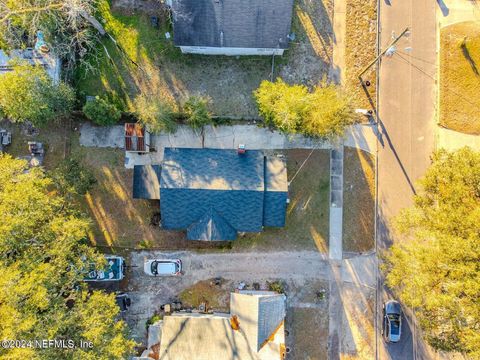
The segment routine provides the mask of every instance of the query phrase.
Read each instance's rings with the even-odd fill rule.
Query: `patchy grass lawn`
[[[480,72],[480,22],[464,22],[451,25],[441,29],[440,36],[440,98],[439,102],[440,110],[440,124],[450,129],[469,134],[480,135]]]
[[[206,302],[208,308],[220,312],[229,312],[230,293],[233,285],[231,282],[223,280],[220,286],[216,286],[213,279],[198,282],[192,286],[186,289],[179,294],[179,298],[182,302],[182,305],[187,308],[191,307],[194,308],[198,308],[201,303]]]
[[[321,252],[326,252],[328,247],[329,211],[329,151],[323,150],[314,150],[307,162],[290,185],[289,193],[290,203],[287,209],[287,219],[285,228],[267,228],[260,234],[249,234],[233,242],[232,247],[235,250],[255,249],[276,251],[281,250],[317,249]],[[311,150],[296,149],[286,151],[289,182],[310,154]]]
[[[239,57],[208,56],[181,54],[179,49],[173,46],[172,39],[166,39],[165,32],[172,32],[167,13],[161,10],[159,5],[156,10],[149,9],[148,15],[140,12],[133,13],[119,8],[111,9],[107,1],[101,1],[100,14],[105,20],[105,28],[114,38],[125,53],[121,51],[111,39],[105,38],[99,47],[97,62],[92,56],[89,62],[93,68],[97,68],[97,74],[88,73],[86,66],[80,67],[75,75],[77,88],[81,96],[106,94],[113,99],[126,111],[134,110],[132,102],[138,93],[150,93],[168,100],[178,108],[191,95],[203,95],[212,98],[212,110],[214,115],[241,118],[259,118],[252,93],[259,85],[262,80],[271,79],[272,61],[271,56]],[[280,76],[292,83],[316,84],[329,70],[332,49],[333,33],[331,22],[333,4],[332,0],[315,1],[297,0],[294,11],[294,28],[297,38],[284,57],[276,57],[273,78]],[[150,15],[157,15],[160,20],[159,29],[153,28],[150,23]]]
[[[291,348],[291,354],[289,354],[289,359],[300,360],[322,360],[328,358],[328,305],[325,310],[306,308],[289,308],[287,311],[286,324],[289,334],[286,339],[287,346]]]
[[[296,0],[293,8],[292,31],[296,35],[296,39],[290,43],[290,49],[286,51],[284,57],[276,59],[277,65],[275,75],[279,76],[289,83],[301,83],[310,87],[317,85],[320,80],[328,74],[332,61],[334,36],[332,23],[333,15],[333,0],[319,0],[315,1],[305,0]]]
[[[12,143],[3,150],[15,157],[25,156],[29,155],[27,142],[34,141],[42,142],[45,148],[44,167],[48,170],[52,169],[64,159],[67,144],[66,141],[66,134],[69,134],[69,126],[64,123],[54,123],[49,125],[48,128],[42,129],[40,131],[37,135],[31,136],[27,135],[22,126],[17,124],[13,124],[8,121],[1,121],[0,127],[8,130],[12,132]]]
[[[346,147],[344,153],[344,191],[343,224],[343,250],[349,252],[364,252],[370,250],[374,247],[375,191],[375,162],[374,157],[370,154],[361,150]]]
[[[358,75],[376,56],[377,2],[376,0],[346,0],[346,23],[345,46],[345,84],[347,91],[352,97],[354,102],[354,106],[362,108],[373,109],[376,105],[376,76],[375,65],[361,77],[364,81],[368,80],[372,84],[368,87],[362,88]]]
[[[132,187],[133,171],[124,168],[124,151],[119,149],[80,147],[79,142],[79,133],[73,129],[78,128],[78,123],[65,121],[59,124],[52,124],[47,128],[43,129],[35,136],[27,136],[22,131],[21,126],[2,121],[1,127],[12,131],[12,144],[4,150],[14,156],[21,156],[28,155],[27,141],[42,141],[46,150],[44,165],[47,171],[52,170],[64,160],[65,149],[68,157],[78,159],[81,164],[92,172],[97,182],[85,196],[78,196],[78,205],[81,210],[92,219],[92,226],[89,235],[90,242],[95,246],[108,248],[120,252],[124,249],[159,248],[157,249],[219,248],[218,244],[200,243],[193,243],[187,240],[183,232],[161,230],[158,226],[150,225],[150,220],[154,214],[159,212],[159,202],[132,199]]]

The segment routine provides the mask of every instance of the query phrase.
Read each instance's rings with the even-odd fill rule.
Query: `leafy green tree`
[[[192,96],[184,103],[184,114],[186,118],[187,124],[194,129],[203,129],[204,126],[212,123],[211,115],[208,109],[209,99],[204,97],[196,96]]]
[[[260,114],[265,120],[268,125],[273,126],[285,133],[300,133],[309,137],[334,138],[343,135],[345,127],[354,122],[353,111],[348,97],[336,86],[323,81],[311,93],[304,85],[289,85],[280,79],[275,82],[263,81],[254,93]]]
[[[60,348],[38,349],[34,348],[18,349],[0,349],[0,360],[24,358],[52,360],[63,359],[125,359],[132,351],[134,343],[127,338],[126,327],[122,321],[115,322],[119,310],[112,296],[100,292],[90,295],[82,281],[86,268],[86,263],[102,263],[103,258],[84,242],[90,221],[77,216],[65,199],[58,195],[51,180],[39,169],[28,169],[26,161],[14,159],[6,155],[0,155],[0,215],[3,219],[0,226],[0,339],[43,339],[72,340],[78,345],[80,341],[93,341],[94,349],[64,349]]]
[[[75,95],[73,89],[65,83],[54,84],[44,69],[40,67],[17,62],[13,67],[13,70],[0,76],[0,108],[2,113],[14,122],[30,121],[35,125],[40,126],[44,125],[53,120],[66,115],[72,110],[75,100]]]
[[[291,86],[287,84],[279,78],[274,82],[262,81],[258,89],[253,92],[257,103],[260,115],[264,118],[266,123],[270,126],[277,127],[280,131],[288,133],[297,133],[301,128],[302,122],[308,106],[308,91],[306,87],[302,85],[295,85]]]
[[[308,107],[302,123],[302,131],[305,135],[314,137],[329,138],[341,137],[344,133],[345,127],[354,123],[354,115],[353,110],[350,104],[350,99],[342,92],[338,86],[324,81],[318,86],[314,90],[308,97]]]
[[[464,148],[455,152],[437,151],[433,157],[433,163],[420,183],[422,189],[415,198],[414,206],[402,212],[397,219],[396,223],[399,233],[403,235],[405,240],[394,245],[386,256],[387,281],[389,286],[395,289],[400,299],[409,306],[415,308],[417,316],[429,342],[434,348],[447,351],[458,351],[466,353],[472,358],[480,359],[480,184],[480,154],[468,148]]]
[[[97,124],[106,126],[115,124],[120,120],[121,116],[121,112],[116,106],[105,99],[98,96],[97,95],[93,101],[87,101],[83,107],[83,111],[86,117],[90,120]]]
[[[163,131],[170,132],[174,132],[176,128],[176,115],[171,105],[157,96],[142,95],[137,96],[134,102],[135,114],[141,124],[148,127],[151,132],[158,133]]]

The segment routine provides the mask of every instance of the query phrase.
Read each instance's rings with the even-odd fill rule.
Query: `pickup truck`
[[[91,265],[85,277],[84,276],[84,281],[96,282],[113,281],[119,281],[124,278],[125,270],[125,261],[123,257],[111,255],[105,255],[106,263],[105,268],[101,269],[96,269],[94,265]]]

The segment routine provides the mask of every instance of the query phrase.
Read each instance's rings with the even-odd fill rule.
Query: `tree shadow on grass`
[[[460,47],[461,47],[462,53],[465,58],[468,62],[476,76],[479,76],[479,72],[475,61],[471,56],[470,52],[467,45],[467,37],[464,37]]]

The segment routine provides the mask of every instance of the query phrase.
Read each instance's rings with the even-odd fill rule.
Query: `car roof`
[[[161,261],[157,261],[157,271],[159,274],[174,273],[177,271],[176,267],[176,263],[173,261],[163,261],[159,260]]]
[[[401,307],[399,303],[397,301],[391,300],[392,301],[388,301],[385,305],[385,312],[388,314],[396,314],[400,315],[401,313]]]

